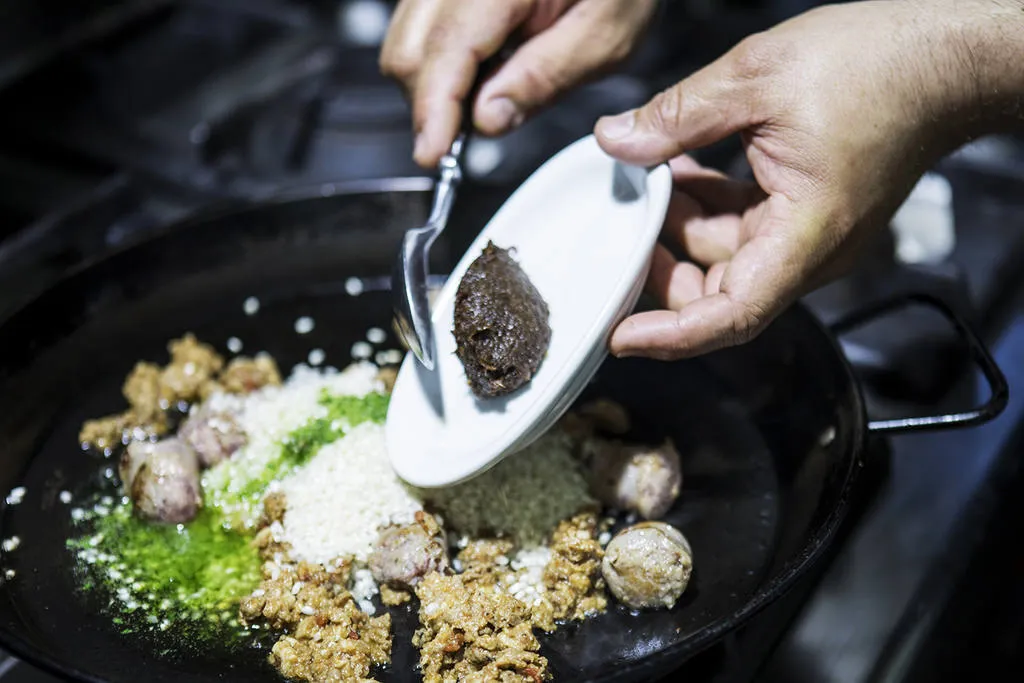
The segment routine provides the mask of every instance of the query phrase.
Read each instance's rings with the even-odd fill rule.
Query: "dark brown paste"
[[[552,333],[548,322],[549,308],[534,285],[508,251],[489,242],[481,254],[469,267],[457,290],[454,308],[454,333],[457,344],[457,355],[464,367],[471,390],[480,398],[493,398],[508,394],[528,383],[537,371],[548,349]]]

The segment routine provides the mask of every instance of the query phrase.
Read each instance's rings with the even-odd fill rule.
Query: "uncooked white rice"
[[[284,526],[284,540],[291,544],[296,559],[319,563],[325,563],[340,556],[353,556],[358,563],[367,559],[378,536],[378,529],[391,524],[408,524],[414,521],[415,512],[422,509],[422,504],[391,470],[386,454],[383,425],[363,423],[350,431],[345,437],[323,447],[310,463],[285,479],[280,486],[288,502]]]
[[[593,502],[565,435],[551,432],[523,451],[473,480],[449,489],[420,491],[401,482],[390,467],[385,449],[384,426],[367,422],[352,428],[343,437],[322,447],[308,463],[271,485],[269,490],[284,492],[287,503],[283,524],[272,525],[273,539],[290,544],[292,558],[332,566],[341,557],[354,558],[352,594],[365,612],[374,613],[372,600],[379,590],[365,564],[382,526],[410,523],[428,499],[443,511],[449,534],[458,548],[485,529],[494,529],[516,540],[519,549],[504,561],[511,571],[502,588],[529,605],[537,602],[544,593],[543,572],[552,555],[544,543],[551,528]],[[258,521],[261,511],[260,501],[232,502],[246,482],[261,478],[269,464],[279,457],[282,442],[288,434],[311,419],[326,416],[326,408],[318,404],[323,388],[335,395],[361,396],[384,389],[373,363],[357,362],[340,372],[333,368],[316,369],[299,364],[281,387],[266,387],[244,397],[217,394],[209,399],[212,408],[236,411],[249,442],[231,458],[203,474],[203,488],[216,504],[251,527]]]

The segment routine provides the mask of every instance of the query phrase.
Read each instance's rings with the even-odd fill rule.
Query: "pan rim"
[[[406,194],[431,191],[436,181],[428,176],[401,176],[403,177],[362,179],[312,185],[303,185],[285,189],[274,195],[251,202],[229,199],[215,201],[180,219],[169,221],[150,230],[140,239],[129,239],[85,258],[63,272],[44,287],[20,298],[0,316],[0,325],[6,324],[46,292],[66,280],[73,278],[103,262],[117,257],[142,245],[165,237],[172,233],[192,226],[217,220],[235,214],[239,214],[267,207],[278,206],[305,201],[327,200],[333,197],[348,197],[389,193]],[[15,245],[8,250],[0,243],[0,272],[10,263],[16,262],[25,247]],[[36,226],[30,226],[26,230],[32,231]]]
[[[827,343],[852,394],[852,424],[845,469],[836,504],[826,517],[774,577],[757,588],[749,599],[736,611],[711,623],[692,635],[635,661],[622,663],[620,670],[602,673],[583,679],[597,683],[608,683],[625,675],[640,681],[646,672],[662,671],[671,666],[679,666],[745,624],[784,595],[819,562],[829,548],[848,511],[851,495],[857,482],[867,436],[867,417],[862,389],[838,341],[825,325],[802,302],[795,302],[784,314],[796,314]],[[13,308],[0,321],[1,326],[32,304],[37,298],[67,279],[72,278],[104,261],[114,258],[143,244],[164,238],[180,230],[235,214],[241,214],[267,207],[339,196],[393,192],[424,192],[433,187],[433,180],[422,177],[357,180],[335,185],[332,192],[325,194],[322,186],[294,188],[257,203],[239,205],[233,202],[211,206],[179,221],[172,221],[154,230],[141,240],[135,240],[83,261]],[[55,676],[85,683],[108,683],[108,681],[53,657],[31,643],[6,625],[0,625],[0,645],[16,658]]]

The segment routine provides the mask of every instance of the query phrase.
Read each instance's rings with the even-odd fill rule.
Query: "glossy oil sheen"
[[[147,681],[278,681],[261,651],[204,651],[120,635],[94,603],[77,595],[64,542],[69,532],[68,507],[58,500],[60,490],[88,488],[102,463],[77,448],[76,432],[83,419],[121,409],[120,382],[137,359],[166,360],[165,342],[189,330],[223,350],[230,336],[243,340],[245,354],[265,350],[275,355],[285,370],[305,358],[311,348],[324,348],[328,365],[345,366],[352,346],[371,327],[389,328],[390,298],[384,287],[402,228],[422,222],[427,194],[396,192],[290,201],[211,217],[169,229],[163,236],[96,263],[54,287],[0,327],[0,490],[26,485],[24,502],[2,510],[2,537],[18,534],[21,546],[0,558],[17,576],[0,586],[0,640],[21,657],[83,680],[135,682],[143,670]],[[681,501],[667,516],[693,544],[695,570],[690,587],[674,610],[634,616],[618,609],[542,640],[556,680],[649,680],[714,642],[773,599],[819,554],[839,519],[856,472],[864,426],[862,406],[848,367],[827,333],[799,307],[787,313],[751,345],[692,361],[665,364],[637,359],[606,362],[584,396],[601,394],[622,401],[635,417],[636,436],[673,438],[682,454],[684,479]],[[434,254],[440,267],[451,267],[486,220],[471,204],[462,204]],[[379,680],[414,681],[415,652],[408,641],[416,618],[407,610],[396,611],[394,662]],[[295,334],[294,321],[305,314],[314,317],[317,327],[307,335]],[[263,303],[257,316],[245,316],[241,302],[254,294]],[[357,297],[346,294],[346,280],[357,277],[367,291]],[[156,650],[173,646],[180,650],[161,657]]]

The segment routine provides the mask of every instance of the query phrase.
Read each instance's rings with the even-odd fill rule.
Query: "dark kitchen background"
[[[360,179],[423,176],[412,164],[409,114],[399,89],[377,74],[377,51],[394,3],[371,0],[34,0],[7,0],[0,5],[0,316],[62,273],[206,207],[289,194],[329,194]],[[871,475],[830,563],[742,631],[686,665],[680,674],[695,682],[945,682],[970,677],[1007,680],[992,672],[1024,664],[1024,403],[1014,391],[1004,415],[984,427],[942,434],[897,437],[875,443],[866,465]],[[859,271],[808,298],[808,305],[827,322],[893,292],[924,289],[950,301],[979,328],[1014,389],[1024,385],[1024,193],[1024,141],[1011,137],[979,140],[939,164],[919,185]],[[504,197],[553,152],[590,131],[597,116],[628,109],[724,52],[739,39],[815,4],[798,0],[669,1],[637,56],[615,75],[580,89],[506,139],[474,141],[468,151],[469,184]],[[864,380],[873,417],[918,414],[984,402],[984,383],[973,373],[959,339],[928,313],[910,310],[843,338],[844,348]],[[738,175],[748,171],[736,145],[723,144],[701,152],[702,161]],[[5,656],[0,661],[0,683],[54,680],[25,663]]]

